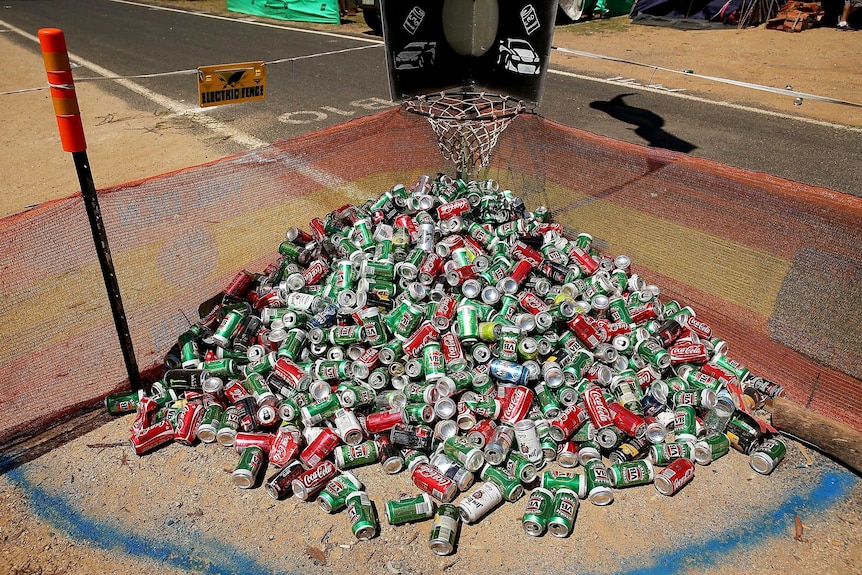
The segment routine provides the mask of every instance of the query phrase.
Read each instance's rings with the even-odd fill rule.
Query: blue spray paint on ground
[[[244,575],[248,573],[274,573],[274,568],[259,563],[255,557],[227,542],[196,536],[182,541],[176,540],[153,541],[139,534],[129,533],[126,527],[82,515],[74,509],[72,503],[61,495],[53,495],[30,482],[21,468],[14,468],[6,476],[26,492],[35,515],[68,533],[71,537],[113,552],[167,563],[178,568],[228,575]],[[768,538],[786,533],[796,514],[801,510],[811,513],[823,511],[845,498],[858,481],[857,477],[843,468],[830,467],[820,474],[816,483],[808,490],[794,493],[787,499],[740,524],[735,524],[732,530],[674,549],[657,549],[653,565],[640,565],[630,570],[618,571],[614,575],[672,575],[695,567],[704,568],[720,565],[727,554],[766,542]]]
[[[163,540],[153,540],[136,533],[130,532],[127,527],[83,515],[76,510],[71,502],[62,495],[54,495],[29,481],[21,466],[8,472],[7,477],[24,491],[30,501],[31,510],[36,516],[63,531],[73,538],[115,553],[123,553],[129,556],[153,560],[179,568],[226,575],[246,575],[250,573],[264,574],[276,572],[273,568],[262,564],[256,558],[224,541],[218,541],[198,536],[178,542],[167,538]]]
[[[848,494],[858,480],[856,476],[846,470],[835,468],[821,474],[818,481],[810,491],[794,494],[776,507],[765,509],[759,514],[743,522],[733,525],[732,530],[721,533],[703,542],[695,543],[676,549],[662,550],[656,560],[661,562],[651,565],[643,565],[631,570],[617,572],[613,575],[668,575],[684,571],[692,567],[692,559],[696,558],[696,567],[719,566],[726,555],[757,543],[763,543],[770,537],[785,534],[797,514],[803,509],[812,513],[822,511],[837,503]]]

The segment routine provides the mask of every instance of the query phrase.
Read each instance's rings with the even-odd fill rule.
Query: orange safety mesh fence
[[[534,115],[521,115],[502,134],[484,176],[493,178],[522,198],[529,209],[546,204],[556,220],[575,230],[589,232],[606,254],[631,256],[635,271],[662,289],[662,297],[690,305],[729,345],[729,354],[756,373],[787,387],[789,398],[862,431],[862,360],[859,341],[862,322],[862,199],[667,151],[618,142],[556,124]],[[100,202],[139,366],[155,376],[164,356],[190,322],[197,320],[197,305],[221,291],[240,270],[260,271],[278,258],[277,248],[288,226],[300,226],[343,205],[361,203],[398,183],[411,184],[419,175],[453,171],[440,155],[434,135],[425,118],[396,109],[232,157],[99,192]],[[0,302],[0,441],[37,429],[128,384],[82,201],[77,195],[1,220]]]

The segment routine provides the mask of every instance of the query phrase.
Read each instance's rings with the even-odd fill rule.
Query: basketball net
[[[472,178],[476,170],[487,167],[492,150],[496,146],[499,135],[525,107],[524,102],[505,96],[468,92],[442,92],[438,94],[417,96],[403,104],[407,110],[426,117],[430,123],[437,137],[439,148],[444,158],[453,162],[461,176]]]

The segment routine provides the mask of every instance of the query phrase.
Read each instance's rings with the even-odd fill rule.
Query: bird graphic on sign
[[[219,76],[226,86],[223,87],[235,87],[237,83],[241,80],[244,75],[249,69],[245,69],[243,70],[235,71],[228,76],[224,74],[220,74]]]

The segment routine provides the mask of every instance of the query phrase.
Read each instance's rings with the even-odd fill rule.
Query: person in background
[[[851,13],[855,12],[862,4],[862,0],[845,0],[845,4],[837,28],[839,30],[852,30],[848,23],[848,19]]]

